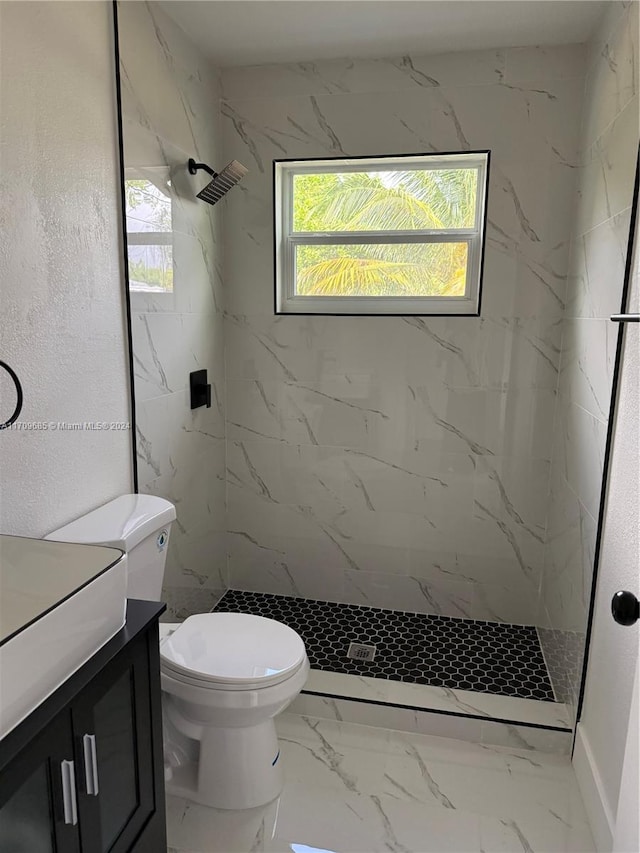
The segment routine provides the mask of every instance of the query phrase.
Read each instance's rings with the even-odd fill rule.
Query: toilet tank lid
[[[168,501],[156,496],[139,494],[121,496],[47,535],[44,539],[70,542],[107,545],[129,552],[141,541],[175,520],[176,514],[174,505]]]

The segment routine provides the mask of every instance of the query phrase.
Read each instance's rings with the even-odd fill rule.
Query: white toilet
[[[276,798],[282,790],[283,776],[274,719],[298,695],[308,676],[309,664],[303,642],[296,632],[275,620],[237,613],[204,613],[190,617],[182,623],[160,625],[160,652],[164,731],[165,775],[168,792],[217,808],[240,809],[260,806]],[[116,546],[128,554],[127,597],[160,601],[170,527],[176,516],[174,505],[164,499],[146,495],[124,495],[48,535],[46,539]]]

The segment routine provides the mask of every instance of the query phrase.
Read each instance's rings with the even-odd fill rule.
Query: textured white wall
[[[26,397],[20,422],[129,421],[124,315],[121,286],[116,128],[111,10],[110,3],[0,3],[0,281],[2,312],[0,318],[0,358],[13,366],[22,380]],[[132,487],[129,431],[47,431],[5,431],[0,434],[0,529],[4,532],[40,536]],[[3,421],[13,405],[11,386],[5,377],[0,379]]]

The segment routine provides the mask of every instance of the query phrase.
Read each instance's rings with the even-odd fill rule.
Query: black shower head
[[[193,159],[189,159],[188,164],[189,172],[194,176],[200,169],[204,170],[212,176],[212,180],[197,194],[197,197],[212,205],[219,201],[225,194],[246,175],[249,170],[236,160],[231,161],[219,174],[204,163],[198,163]]]

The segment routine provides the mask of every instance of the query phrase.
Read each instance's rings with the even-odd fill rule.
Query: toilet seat
[[[235,613],[206,613],[189,617],[172,633],[160,643],[161,671],[167,676],[183,683],[207,689],[239,690],[258,689],[281,683],[294,675],[306,662],[305,647],[299,635],[290,628],[274,620],[252,615]]]

